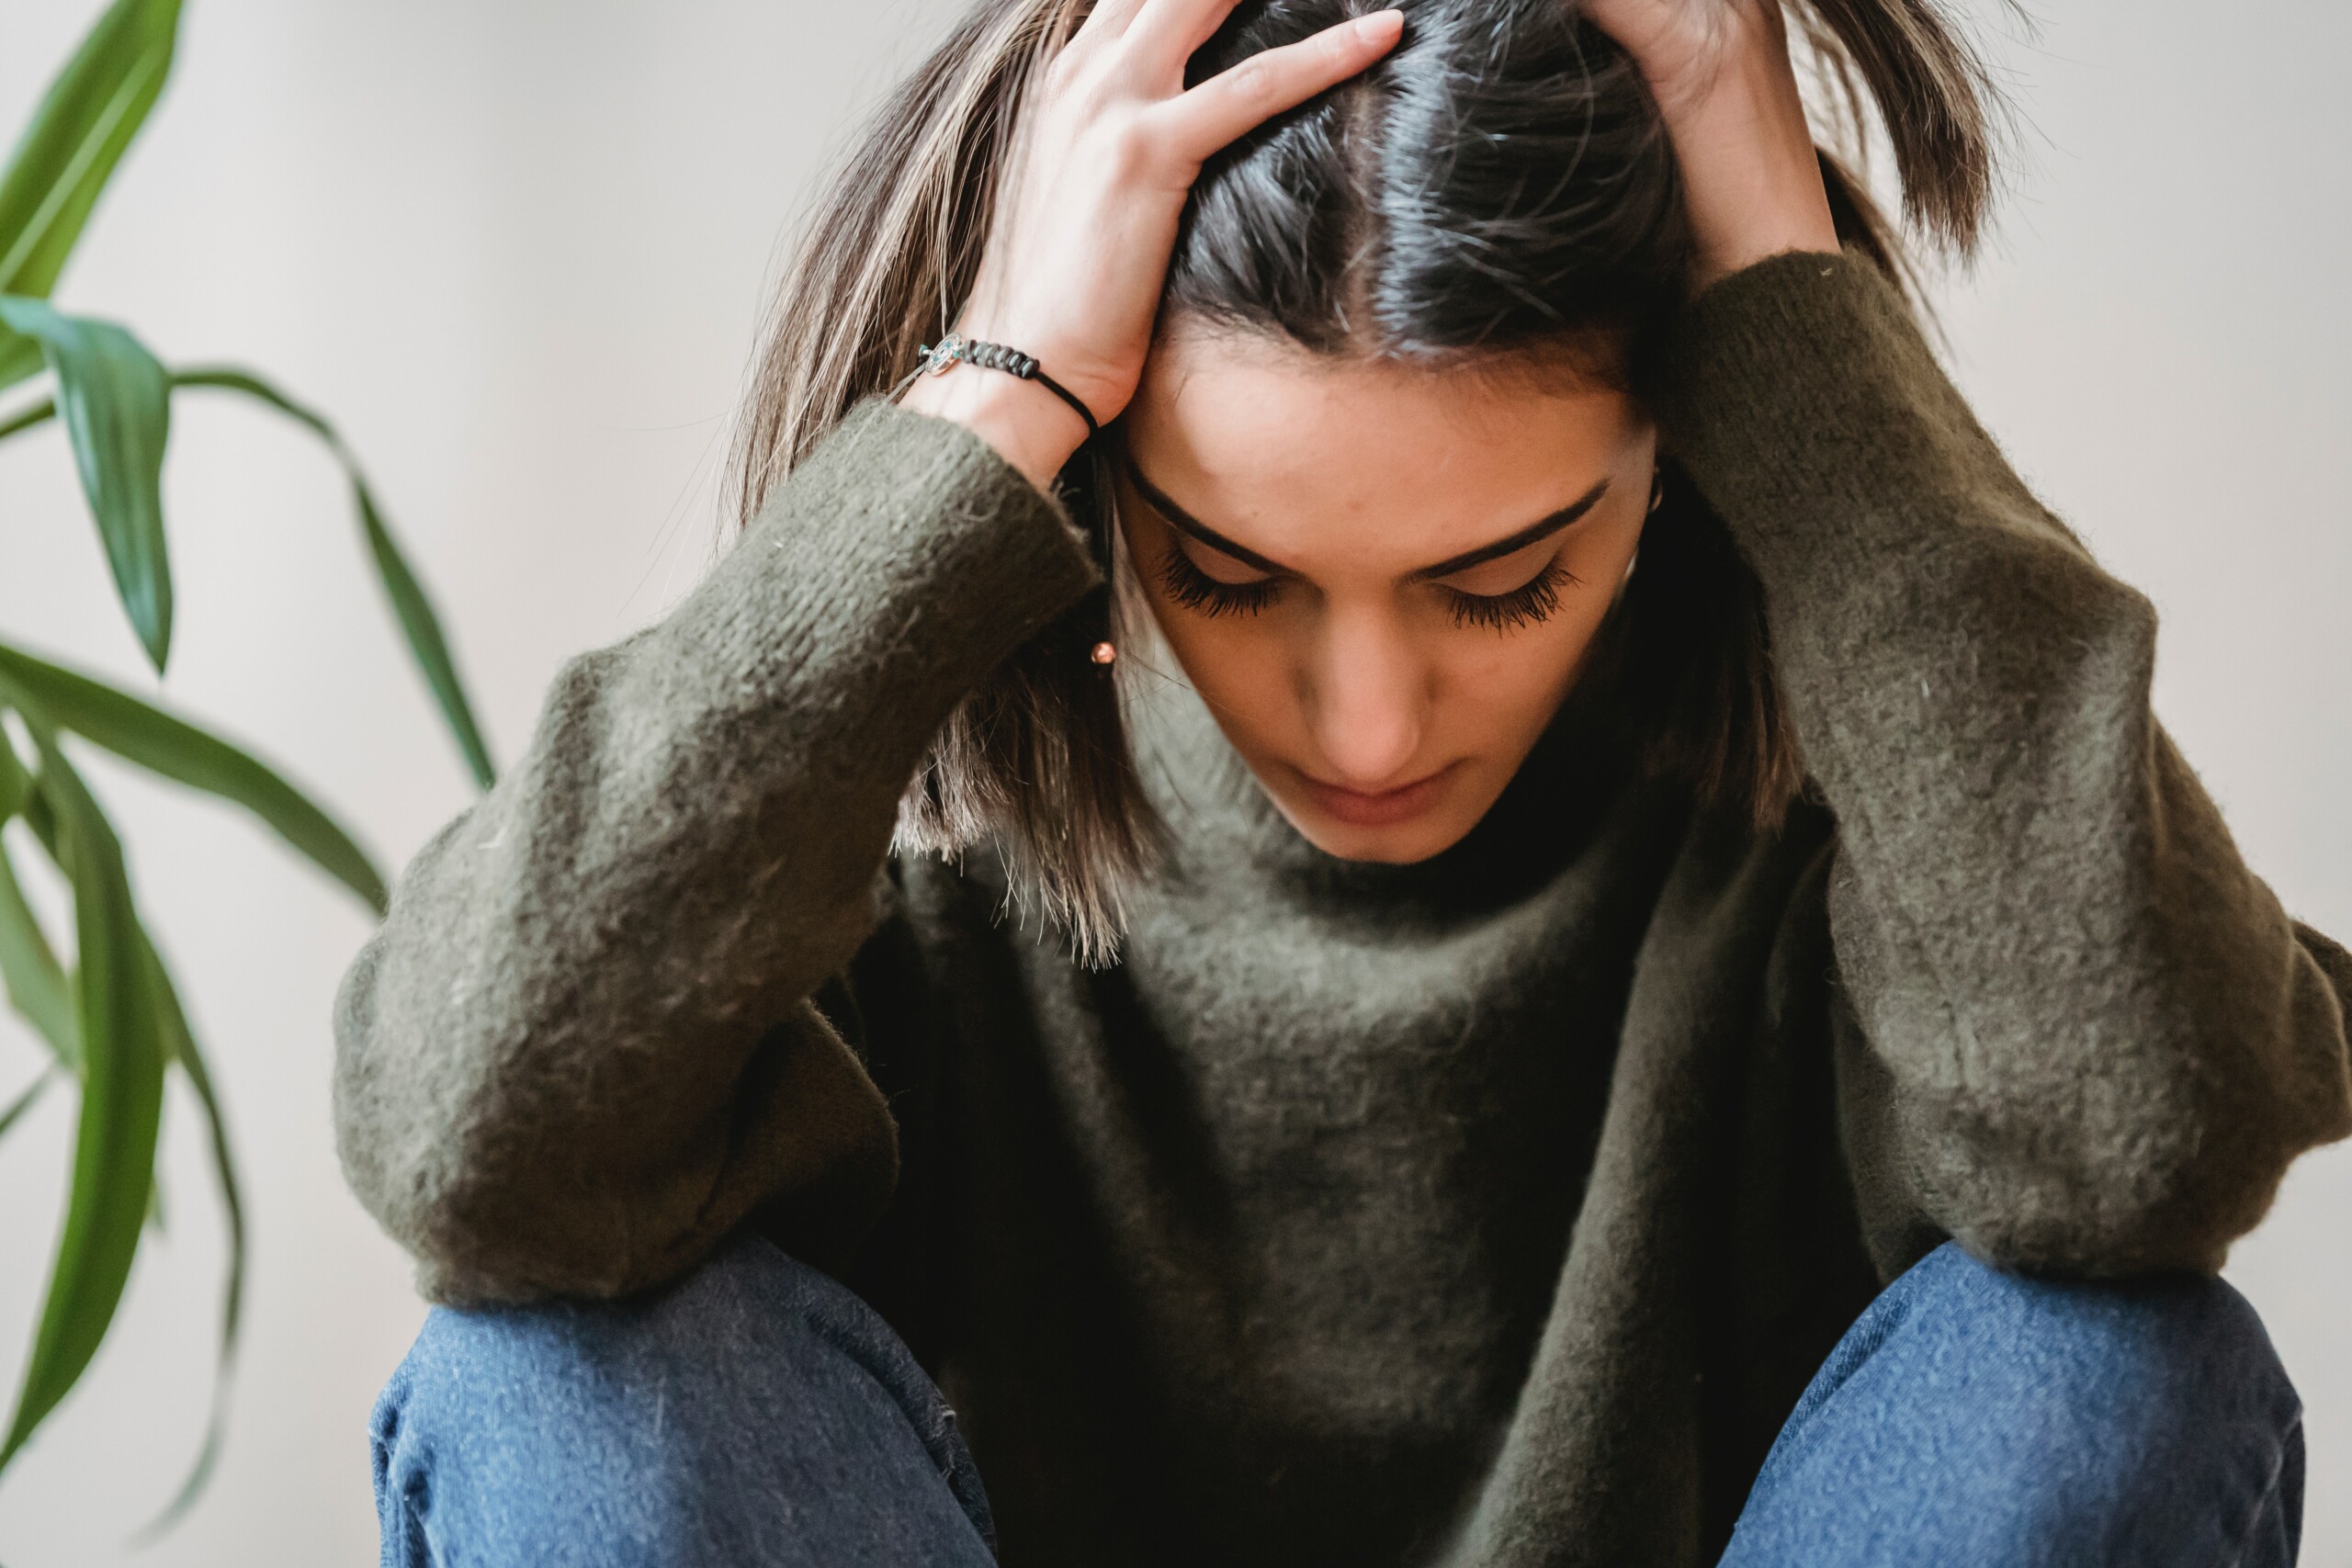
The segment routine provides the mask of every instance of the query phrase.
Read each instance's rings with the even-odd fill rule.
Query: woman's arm
[[[899,796],[951,705],[1014,647],[1081,596],[1097,574],[1060,510],[972,434],[942,421],[868,403],[786,481],[714,573],[660,626],[571,662],[557,677],[526,755],[487,797],[435,838],[401,878],[388,920],[346,976],[337,1013],[336,1115],[345,1169],[364,1203],[419,1259],[425,1293],[450,1302],[622,1293],[681,1271],[759,1203],[799,1198],[809,1217],[854,1235],[888,1201],[896,1164],[890,1117],[856,1060],[806,999],[866,935]]]
[[[1776,668],[1805,759],[1839,822],[1828,900],[1842,1006],[1861,1036],[1846,1066],[1862,1165],[1901,1188],[1938,1226],[1996,1262],[2092,1274],[2220,1264],[2228,1243],[2257,1222],[2293,1156],[2352,1130],[2345,1023],[2352,965],[2331,942],[2293,923],[2238,855],[2220,815],[2149,709],[2156,616],[2143,597],[2109,576],[2024,488],[1943,376],[1896,290],[1862,258],[1791,254],[1721,282],[1685,313],[1660,379],[1675,452],[1729,525],[1764,586]]]
[[[901,791],[955,702],[1096,580],[1082,544],[1044,492],[1085,435],[1084,422],[1039,386],[967,367],[919,384],[905,412],[868,404],[788,479],[720,568],[662,626],[565,668],[520,768],[424,850],[401,880],[387,924],[347,976],[338,1013],[337,1118],[346,1173],[365,1203],[421,1261],[424,1290],[447,1301],[622,1293],[681,1272],[756,1205],[853,1238],[888,1199],[896,1166],[892,1122],[865,1072],[807,998],[856,948],[876,919],[876,886]],[[1184,64],[1236,0],[1102,0],[1055,59],[1036,103],[1022,105],[1024,136],[961,326],[1033,354],[1106,422],[1133,394],[1184,199],[1203,161],[1238,135],[1362,69],[1396,42],[1395,11],[1356,18],[1186,88]]]
[[[2107,575],[2018,480],[1942,374],[1894,288],[1860,257],[1839,255],[1776,0],[1595,0],[1590,11],[1640,62],[1664,113],[1684,173],[1703,288],[1666,355],[1658,396],[1670,446],[1730,526],[1764,585],[1776,667],[1806,761],[1839,820],[1829,896],[1849,1134],[1867,1206],[1889,1195],[1994,1261],[2090,1273],[2219,1266],[2228,1243],[2257,1222],[2295,1154],[2352,1131],[2345,1022],[2352,964],[2335,944],[2290,920],[2238,856],[2219,814],[2149,710],[2155,618],[2145,599]]]

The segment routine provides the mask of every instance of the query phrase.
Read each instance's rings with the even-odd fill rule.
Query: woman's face
[[[1265,337],[1180,327],[1156,346],[1125,420],[1130,464],[1120,491],[1125,540],[1158,620],[1189,678],[1280,811],[1311,843],[1340,858],[1404,863],[1436,855],[1464,837],[1493,805],[1560,704],[1632,563],[1653,488],[1656,433],[1626,393],[1547,379],[1331,361]]]

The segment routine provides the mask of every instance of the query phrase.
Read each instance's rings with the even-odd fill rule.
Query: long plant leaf
[[[38,342],[58,381],[57,398],[84,489],[96,518],[121,601],[144,649],[159,672],[168,659],[174,602],[162,511],[161,473],[169,431],[170,382],[164,368],[129,332],[112,323],[63,315],[39,299],[0,295],[0,322]]]
[[[141,962],[152,994],[161,1048],[168,1062],[176,1062],[187,1078],[206,1120],[215,1177],[223,1205],[229,1243],[213,1400],[204,1444],[179,1492],[159,1517],[135,1538],[134,1545],[152,1541],[174,1526],[202,1492],[215,1468],[225,1431],[226,1395],[241,1330],[248,1251],[245,1209],[221,1102],[167,967],[141,930]],[[0,1117],[0,1134],[25,1111],[61,1068],[54,1066]],[[162,1229],[161,1180],[152,1186],[148,1223]],[[7,872],[4,847],[0,847],[0,874]],[[56,848],[53,827],[44,841]]]
[[[0,391],[21,382],[39,373],[44,362],[39,344],[0,323]]]
[[[85,35],[75,54],[53,80],[0,175],[0,293],[45,298],[51,289],[120,157],[144,122],[170,72],[180,7],[179,0],[116,0]],[[11,323],[0,329],[0,389],[19,381],[40,368],[39,346]]]
[[[0,826],[22,810],[31,795],[31,782],[4,728],[0,730]]]
[[[59,1063],[70,1070],[78,1070],[78,1042],[69,983],[51,944],[16,878],[5,836],[0,836],[0,988],[5,988],[10,1005],[47,1041]],[[39,806],[30,775],[27,773],[5,730],[0,730],[0,830],[13,816]],[[44,819],[36,829],[36,834],[51,825]]]
[[[373,563],[412,652],[478,786],[487,789],[495,781],[495,770],[436,615],[419,580],[403,557],[357,464],[333,427],[322,417],[248,373],[222,367],[180,372],[172,377],[175,386],[239,390],[293,418],[322,437],[345,471]],[[0,440],[57,417],[54,400],[43,400],[0,422]]]
[[[145,769],[243,807],[294,848],[381,913],[387,908],[386,884],[368,856],[333,818],[270,768],[223,740],[115,688],[0,643],[0,674],[34,697],[51,722]]]
[[[54,1066],[45,1069],[0,1112],[0,1137],[4,1137],[33,1109],[58,1076]]]
[[[136,1251],[152,1187],[165,1065],[161,1032],[142,955],[144,943],[114,830],[58,745],[55,731],[17,690],[6,694],[34,734],[41,752],[38,784],[53,808],[73,885],[77,940],[75,990],[82,1046],[82,1101],[67,1209],[31,1352],[0,1453],[2,1469],[81,1377],[113,1319]]]
[[[166,967],[149,942],[144,955],[165,1047],[185,1073],[207,1121],[214,1173],[224,1212],[228,1246],[213,1395],[204,1442],[187,1479],[159,1517],[136,1538],[141,1543],[158,1538],[178,1521],[201,1494],[216,1466],[225,1430],[226,1399],[241,1332],[246,1269],[247,1242],[245,1210],[222,1109],[210,1075]]]
[[[0,422],[0,440],[44,423],[55,418],[57,411],[54,400],[44,398]],[[34,350],[38,356],[38,345]]]
[[[206,1120],[215,1177],[223,1205],[229,1243],[214,1393],[205,1442],[182,1488],[159,1517],[134,1539],[134,1545],[152,1541],[175,1524],[201,1493],[216,1465],[225,1427],[226,1394],[241,1329],[248,1254],[246,1213],[221,1102],[166,965],[142,931],[142,964],[152,993],[161,1047],[168,1062],[176,1062],[187,1078]],[[151,1189],[150,1222],[160,1228],[161,1182]],[[40,1092],[46,1078],[28,1089],[9,1115],[20,1115]],[[44,847],[62,849],[51,823],[43,831]],[[0,1134],[8,1123],[0,1119]]]
[[[422,584],[401,551],[356,459],[339,434],[324,417],[250,372],[232,367],[203,367],[182,369],[172,376],[174,387],[230,390],[254,399],[310,429],[327,446],[343,468],[352,487],[355,505],[378,575],[411,650],[476,782],[485,791],[495,782],[495,767],[478,725],[437,616]]]
[[[56,863],[64,864],[70,856],[70,846],[61,844],[54,812],[46,795],[36,789],[23,803],[18,815],[32,830],[37,840]]]
[[[79,1042],[69,980],[21,890],[5,841],[0,841],[0,982],[4,982],[10,1005],[47,1042],[59,1063],[72,1071],[79,1069]]]

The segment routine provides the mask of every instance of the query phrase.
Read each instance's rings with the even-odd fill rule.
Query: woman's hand
[[[1790,250],[1838,252],[1839,245],[1791,57],[1781,0],[1586,0],[1585,15],[1628,51],[1643,73],[1662,112],[1680,165],[1698,255],[1696,288]]]
[[[1182,81],[1189,58],[1216,30],[1238,0],[1102,0],[1052,62],[1028,110],[972,297],[956,328],[965,337],[1009,344],[1032,355],[1106,423],[1124,409],[1139,381],[1185,199],[1204,160],[1256,126],[1364,69],[1393,47],[1401,32],[1401,14],[1387,10],[1348,22],[1296,44],[1265,51],[1187,91]],[[969,424],[1041,487],[1050,483],[1087,435],[1080,415],[1042,387],[1001,374],[962,366],[941,377],[919,379],[905,406]]]

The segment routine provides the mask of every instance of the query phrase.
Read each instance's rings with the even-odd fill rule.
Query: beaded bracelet
[[[1100,426],[1088,406],[1077,396],[1045,372],[1035,357],[1007,345],[970,340],[952,332],[936,344],[922,346],[920,365],[907,380],[922,374],[943,375],[959,362],[1011,374],[1018,378],[1034,381],[1061,399],[1083,418],[1091,438],[1099,434]]]

